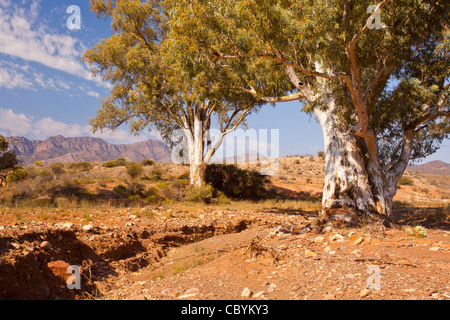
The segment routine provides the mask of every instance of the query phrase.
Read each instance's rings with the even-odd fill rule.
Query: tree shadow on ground
[[[391,219],[395,224],[400,225],[404,225],[415,226],[420,225],[425,227],[429,229],[433,229],[450,230],[450,206],[444,207],[416,207],[410,206],[406,204],[396,204],[393,211],[391,215]]]
[[[93,281],[111,276],[117,276],[115,269],[88,245],[78,239],[73,231],[52,230],[44,233],[28,233],[18,236],[0,237],[0,249],[2,257],[0,261],[0,300],[57,300],[88,299],[94,297],[98,294],[98,289]],[[67,270],[68,265],[77,265],[81,272],[81,289],[69,289],[66,284]],[[12,243],[21,244],[27,243],[30,248],[32,243],[40,243],[44,238],[54,245],[49,250],[35,249],[27,251],[27,245],[22,252],[15,250]],[[57,270],[51,266],[52,262],[60,266]]]

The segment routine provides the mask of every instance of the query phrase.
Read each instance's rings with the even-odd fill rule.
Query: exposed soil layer
[[[36,222],[28,218],[26,222],[14,223],[10,216],[1,216],[0,239],[0,299],[251,299],[450,299],[450,234],[447,221],[435,224],[425,209],[422,217],[404,210],[398,210],[394,216],[397,223],[395,228],[388,229],[380,225],[368,225],[352,229],[324,229],[316,224],[316,213],[291,210],[262,212],[207,209],[200,215],[177,214],[176,210],[165,216],[166,209],[162,208],[153,216],[141,217],[108,213],[96,218],[101,224],[65,220],[49,222]],[[69,289],[67,284],[73,274],[67,272],[70,265],[78,266],[81,273],[81,289]],[[425,238],[413,233],[409,224],[414,225],[417,221],[428,222]],[[251,289],[248,297],[240,296],[245,288]]]

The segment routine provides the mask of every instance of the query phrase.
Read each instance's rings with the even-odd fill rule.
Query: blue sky
[[[107,21],[98,18],[89,11],[89,0],[0,0],[0,134],[21,135],[31,139],[40,139],[59,134],[66,136],[93,136],[100,137],[112,143],[132,143],[153,137],[147,131],[137,137],[129,134],[127,126],[122,126],[114,133],[109,132],[92,134],[88,122],[101,105],[100,98],[108,95],[109,86],[98,79],[91,76],[89,68],[82,63],[81,56],[85,50],[111,34],[110,25]],[[290,102],[274,106],[268,105],[259,112],[248,117],[248,127],[255,129],[279,129],[279,151],[281,156],[292,154],[316,153],[324,149],[322,131],[315,119],[300,111],[301,105],[297,102]],[[78,5],[81,10],[81,30],[70,30],[67,26],[67,20],[71,15],[66,12],[69,5]],[[427,160],[439,159],[450,162],[450,144],[447,139],[436,154],[430,156]]]

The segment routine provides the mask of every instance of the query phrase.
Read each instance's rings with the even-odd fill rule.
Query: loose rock
[[[48,241],[43,241],[40,246],[43,249],[48,250],[52,248],[52,244]]]
[[[244,288],[241,294],[242,297],[249,298],[252,296],[252,292],[249,288],[245,287],[247,288]]]

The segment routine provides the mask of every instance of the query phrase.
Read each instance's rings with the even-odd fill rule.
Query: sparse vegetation
[[[399,179],[398,184],[398,185],[403,186],[410,186],[414,185],[414,181],[410,178],[406,176],[403,176]]]
[[[267,176],[263,176],[257,172],[252,170],[244,170],[239,168],[234,165],[220,165],[214,164],[207,167],[205,175],[205,182],[210,183],[213,188],[222,192],[228,197],[239,199],[259,199],[268,197],[270,195],[264,186],[269,181]]]
[[[126,170],[127,172],[133,180],[137,179],[143,172],[143,167],[138,163],[134,162],[130,162],[126,164]]]
[[[23,169],[21,168],[17,168],[11,173],[7,176],[7,181],[10,182],[16,182],[24,180],[27,176],[27,172]]]
[[[121,157],[114,160],[104,162],[102,166],[107,168],[111,168],[121,166],[125,166],[129,163],[128,162],[125,158]]]
[[[154,165],[154,160],[150,159],[144,159],[140,161],[140,165],[143,166],[150,166]]]

